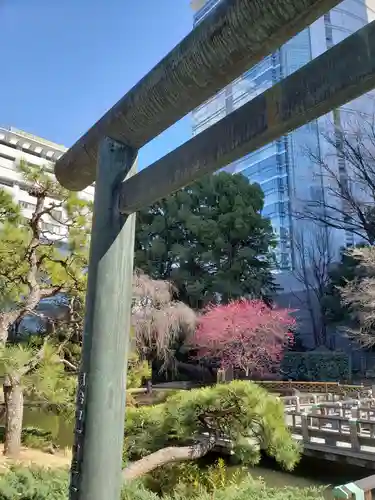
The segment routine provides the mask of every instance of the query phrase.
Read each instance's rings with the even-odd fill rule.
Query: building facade
[[[334,130],[334,124],[344,127],[357,112],[374,115],[374,93],[372,92],[341,108],[337,111],[303,126],[287,136],[283,136],[259,150],[246,156],[225,169],[232,173],[242,172],[253,182],[259,183],[265,195],[264,215],[270,218],[278,241],[276,252],[277,268],[282,271],[280,278],[283,286],[298,288],[298,284],[293,282],[292,270],[297,266],[299,261],[294,242],[302,230],[306,241],[307,229],[312,235],[311,228],[305,220],[302,225],[293,215],[298,212],[300,204],[322,200],[327,194],[324,184],[324,178],[318,164],[314,164],[307,150],[317,156],[328,157],[333,169],[339,169],[338,159],[333,156],[328,143],[322,138],[330,126]],[[193,111],[193,135],[197,134],[306,64],[375,18],[375,0],[346,0],[290,40],[273,54],[268,56],[216,95]],[[191,4],[194,11],[194,25],[199,24],[222,0],[193,0]],[[337,256],[342,247],[355,243],[353,235],[344,231],[330,230],[329,238]]]
[[[35,208],[35,200],[29,193],[29,186],[27,186],[17,168],[22,160],[33,166],[44,167],[51,171],[52,176],[55,161],[63,155],[68,148],[51,142],[12,127],[8,128],[0,128],[0,188],[4,188],[10,192],[15,200],[20,206],[23,212],[26,217],[31,216]],[[66,229],[63,225],[60,225],[58,221],[63,219],[63,214],[57,210],[53,214],[53,218],[46,216],[43,222],[44,229],[49,240],[63,240]],[[94,195],[94,189],[91,185],[80,194],[84,199],[92,200]],[[52,198],[46,202],[53,202]]]

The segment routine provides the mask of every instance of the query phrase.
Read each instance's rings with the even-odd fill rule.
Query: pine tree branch
[[[204,456],[216,446],[216,437],[210,435],[208,438],[190,446],[176,447],[167,447],[159,450],[131,464],[123,470],[123,479],[127,481],[132,480],[149,472],[163,465],[170,463],[174,463],[189,460],[194,460]]]
[[[18,376],[22,377],[28,374],[34,370],[40,363],[43,359],[45,355],[46,347],[48,343],[49,340],[49,336],[45,336],[43,343],[41,347],[36,354],[22,369],[18,371]]]
[[[69,361],[63,358],[60,358],[59,361],[60,362],[68,367],[73,370],[73,371],[78,373],[78,366],[75,365]]]
[[[41,299],[44,298],[52,298],[59,294],[65,292],[63,291],[68,291],[68,288],[67,288],[62,285],[61,285],[49,288],[41,288],[40,291],[40,295]]]
[[[40,215],[43,211],[46,195],[44,192],[40,193],[36,188],[33,192],[36,198],[36,206],[32,217],[29,222],[29,226],[31,230],[32,236],[25,255],[29,268],[27,275],[23,277],[19,277],[24,284],[28,287],[29,291],[24,300],[24,304],[17,309],[7,313],[3,313],[0,317],[0,343],[5,344],[8,338],[10,326],[19,320],[27,313],[34,310],[42,298],[40,286],[38,280],[39,269],[38,265],[37,250],[40,245],[40,230],[39,225]]]

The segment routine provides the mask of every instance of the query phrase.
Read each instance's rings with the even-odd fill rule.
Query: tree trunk
[[[157,451],[131,464],[123,470],[123,479],[127,481],[135,479],[161,466],[174,462],[178,462],[197,459],[207,454],[215,445],[216,440],[213,438],[201,443],[190,446],[180,447],[167,447]]]
[[[16,457],[19,455],[21,447],[21,440],[23,417],[23,390],[20,383],[15,383],[8,378],[7,376],[3,386],[5,407],[5,431],[4,454],[9,457]]]

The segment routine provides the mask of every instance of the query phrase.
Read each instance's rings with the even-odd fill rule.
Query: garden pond
[[[265,457],[259,465],[250,471],[256,477],[262,476],[269,486],[279,487],[290,486],[306,487],[309,486],[335,486],[353,481],[373,474],[373,472],[362,468],[345,466],[325,461],[308,458],[303,458],[297,468],[291,473],[284,472],[271,460]],[[62,448],[72,446],[73,436],[73,422],[69,423],[63,418],[45,410],[33,408],[25,408],[24,419],[24,427],[36,427],[51,432],[55,439],[55,442]],[[330,488],[328,488],[326,495],[327,499],[332,498],[330,494]]]

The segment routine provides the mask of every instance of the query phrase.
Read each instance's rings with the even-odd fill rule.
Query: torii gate
[[[55,169],[56,177],[65,188],[78,191],[96,181],[84,333],[83,358],[79,381],[75,440],[71,477],[70,500],[118,500],[120,496],[126,384],[126,354],[129,342],[135,215],[136,211],[249,153],[302,125],[359,96],[375,87],[375,21],[368,25],[285,79],[136,175],[137,152],[144,145],[336,5],[340,0],[223,0],[213,12],[201,23],[87,132],[57,163]]]

